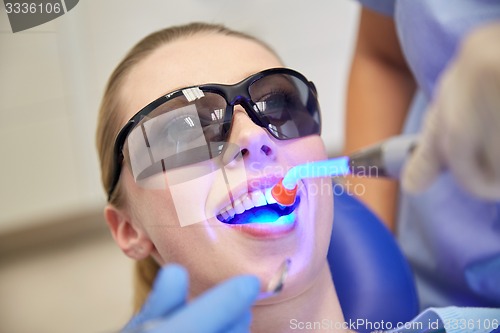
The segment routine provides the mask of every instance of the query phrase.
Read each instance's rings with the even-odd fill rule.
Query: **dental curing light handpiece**
[[[404,163],[407,157],[413,150],[417,143],[417,135],[405,135],[390,138],[381,142],[358,151],[348,156],[343,156],[326,160],[308,163],[296,166],[290,169],[282,180],[272,188],[271,193],[272,197],[282,206],[290,206],[295,202],[298,181],[305,178],[326,177],[344,176],[349,174],[353,175],[373,177],[378,177],[399,178]]]

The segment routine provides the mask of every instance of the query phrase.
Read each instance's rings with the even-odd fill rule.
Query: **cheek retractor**
[[[297,193],[297,184],[302,179],[324,177],[333,177],[351,175],[371,177],[380,177],[399,178],[403,166],[406,159],[416,146],[418,137],[415,135],[405,135],[391,138],[364,149],[358,151],[348,156],[343,156],[327,160],[312,162],[296,166],[290,169],[282,180],[272,188],[270,192],[272,197],[282,206],[289,206],[294,204]]]

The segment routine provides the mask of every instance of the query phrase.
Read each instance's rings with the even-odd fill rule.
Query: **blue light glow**
[[[288,171],[283,180],[282,183],[285,188],[290,190],[294,188],[300,179],[319,177],[329,177],[344,176],[350,174],[349,159],[347,156],[333,158],[333,159],[317,161],[295,166]]]
[[[277,213],[268,209],[257,214],[254,214],[248,218],[247,223],[271,223],[275,225],[285,225],[293,223],[295,219],[295,215],[293,212],[285,216],[281,216]]]

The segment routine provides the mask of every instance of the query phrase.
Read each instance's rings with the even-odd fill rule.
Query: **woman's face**
[[[327,264],[325,258],[329,243],[333,213],[333,206],[330,181],[324,179],[306,180],[300,181],[298,194],[301,201],[287,223],[251,223],[243,225],[232,225],[221,222],[214,215],[239,198],[252,197],[252,193],[265,190],[274,184],[294,165],[326,158],[324,146],[318,135],[289,140],[276,140],[264,129],[254,124],[241,106],[236,105],[229,142],[239,148],[247,179],[225,183],[223,178],[217,177],[208,182],[200,182],[185,199],[191,214],[206,217],[196,224],[183,226],[170,189],[160,190],[147,189],[135,183],[129,167],[124,167],[120,180],[126,193],[127,202],[123,211],[133,229],[132,235],[143,235],[139,243],[162,265],[171,262],[181,263],[191,274],[191,294],[195,295],[225,279],[238,274],[249,273],[260,276],[264,287],[286,257],[291,258],[292,262],[285,289],[279,297],[291,297],[311,286],[323,266]],[[180,88],[207,83],[233,84],[257,72],[282,65],[275,55],[261,45],[251,40],[215,34],[199,34],[164,45],[133,67],[120,92],[120,98],[123,124],[140,109],[161,95]],[[233,198],[227,199],[228,190]]]

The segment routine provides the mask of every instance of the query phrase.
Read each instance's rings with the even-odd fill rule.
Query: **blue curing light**
[[[298,181],[303,178],[328,177],[342,176],[351,174],[372,177],[381,177],[398,178],[406,160],[418,143],[418,135],[403,135],[396,137],[390,138],[369,147],[360,150],[348,156],[344,156],[322,161],[312,162],[296,166],[290,169],[282,180],[272,188],[271,194],[278,203],[283,206],[291,206],[295,201]]]
[[[331,159],[306,163],[307,164],[298,165],[290,169],[282,180],[271,189],[271,194],[276,201],[283,206],[291,206],[295,201],[297,189],[297,184],[300,179],[306,178],[329,177],[342,176],[350,174],[349,161],[349,157],[344,156]]]

